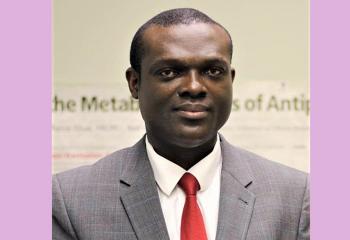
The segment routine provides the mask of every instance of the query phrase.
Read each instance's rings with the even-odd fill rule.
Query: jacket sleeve
[[[310,196],[309,189],[309,178],[307,178],[305,189],[305,191],[303,201],[300,217],[299,224],[298,232],[298,236],[297,240],[309,240],[310,238],[310,199],[309,194]]]
[[[60,186],[59,181],[56,176],[53,176],[52,181],[52,239],[55,240],[79,240],[76,236],[75,232],[68,215],[65,204],[63,195]]]

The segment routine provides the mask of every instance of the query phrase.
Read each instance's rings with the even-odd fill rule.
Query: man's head
[[[153,147],[168,158],[177,153],[170,151],[186,149],[193,149],[203,146],[207,148],[212,148],[216,138],[217,131],[221,128],[228,118],[231,110],[232,96],[232,83],[234,76],[234,71],[230,65],[231,61],[232,47],[231,39],[226,30],[203,14],[194,9],[176,9],[159,14],[148,22],[154,21],[143,29],[140,37],[141,45],[135,44],[141,48],[130,52],[141,52],[139,62],[141,66],[137,67],[137,61],[132,63],[132,67],[127,70],[126,74],[132,96],[139,99],[141,113],[145,123],[148,137]],[[153,23],[162,21],[156,19],[162,19],[169,23],[164,25]],[[197,20],[197,15],[206,20]],[[134,61],[137,57],[130,56]]]

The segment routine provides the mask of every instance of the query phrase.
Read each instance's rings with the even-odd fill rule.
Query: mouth
[[[207,117],[209,109],[209,106],[201,104],[187,103],[185,104],[181,104],[174,108],[174,111],[181,117],[188,119],[197,120],[202,119]]]

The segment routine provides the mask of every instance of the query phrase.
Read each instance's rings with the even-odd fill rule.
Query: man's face
[[[175,25],[170,27],[152,26],[144,32],[145,53],[141,65],[141,73],[133,91],[131,86],[133,96],[139,98],[140,110],[145,123],[148,136],[159,143],[188,148],[200,146],[215,138],[218,131],[228,119],[231,110],[232,96],[232,84],[234,72],[230,66],[230,58],[229,39],[225,31],[215,24],[195,23],[188,25]]]

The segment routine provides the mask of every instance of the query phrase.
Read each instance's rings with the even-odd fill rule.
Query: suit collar
[[[253,179],[250,168],[243,156],[240,156],[240,151],[236,149],[231,145],[220,135],[223,158],[223,165],[221,177],[221,182],[218,226],[217,228],[216,239],[221,239],[244,240],[246,237],[253,211],[255,202],[255,195],[247,189],[253,182]]]
[[[242,186],[247,187],[252,183],[254,179],[253,176],[251,168],[247,161],[246,162],[245,156],[242,155],[242,151],[233,146],[225,140],[225,138],[220,134],[221,147],[222,151],[223,163],[223,171],[225,171],[232,176],[232,178],[236,179]]]
[[[146,152],[145,147],[145,135],[143,138],[138,141],[135,145],[128,149],[127,150],[125,158],[123,161],[124,165],[122,170],[122,174],[120,178],[120,181],[125,184],[129,186],[133,185],[138,179],[139,178],[143,176],[148,175],[153,172],[146,171],[142,171],[143,167],[144,168],[148,169],[149,163]]]
[[[138,239],[147,240],[168,240],[169,238],[165,221],[163,215],[157,190],[156,182],[154,178],[153,172],[146,154],[144,138],[142,138],[139,142],[129,149],[125,158],[123,161],[126,165],[120,180],[121,184],[121,200],[127,214]]]

